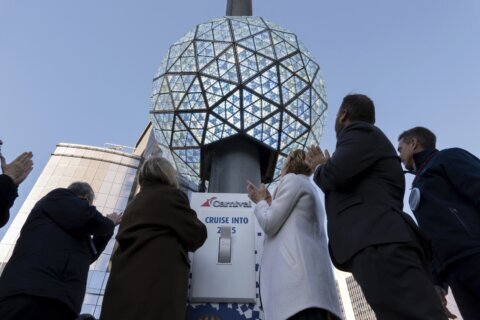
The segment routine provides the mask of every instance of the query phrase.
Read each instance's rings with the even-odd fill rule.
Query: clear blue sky
[[[133,145],[147,123],[152,79],[169,46],[197,24],[225,14],[226,0],[126,1],[122,0],[84,1],[55,0],[0,0],[0,138],[4,140],[3,153],[9,161],[23,151],[30,150],[34,153],[35,170],[20,187],[20,196],[11,212],[15,214],[47,162],[57,143],[64,142],[103,146],[105,142]],[[333,121],[343,95],[353,92],[369,94],[377,105],[377,124],[396,145],[396,138],[402,130],[418,125],[428,126],[437,134],[439,148],[461,146],[479,156],[480,80],[480,0],[412,0],[396,1],[374,0],[324,1],[314,0],[254,0],[254,14],[268,19],[296,33],[322,67],[328,95],[329,117],[321,145],[333,151],[335,144]]]

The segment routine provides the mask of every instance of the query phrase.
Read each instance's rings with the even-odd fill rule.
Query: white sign
[[[255,303],[256,299],[255,270],[255,218],[253,212],[254,205],[248,198],[246,194],[198,193],[192,193],[191,200],[191,206],[197,213],[199,218],[207,227],[208,237],[204,245],[192,255],[192,278],[190,294],[190,302],[218,302]]]

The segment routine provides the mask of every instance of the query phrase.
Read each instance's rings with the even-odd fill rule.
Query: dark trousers
[[[421,246],[413,242],[411,243],[397,243],[371,246],[361,251],[351,259],[350,264],[352,274],[361,287],[367,301],[375,312],[378,320],[432,320],[447,319],[439,298],[434,288],[429,269]]]
[[[317,308],[310,308],[308,309],[302,310],[302,311],[288,318],[288,320],[326,320],[335,319],[329,317],[329,312],[323,309]]]
[[[77,316],[67,305],[55,299],[25,295],[16,295],[1,299],[0,302],[0,320],[38,320],[42,319],[49,320],[74,320]]]
[[[466,320],[479,320],[480,318],[480,253],[476,253],[463,259],[454,263],[447,271],[446,281],[450,287],[462,316]]]

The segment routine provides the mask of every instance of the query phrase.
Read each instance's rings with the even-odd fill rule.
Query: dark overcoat
[[[9,216],[9,210],[12,206],[16,197],[18,196],[17,191],[17,187],[13,181],[10,177],[4,174],[0,174],[0,228],[4,226],[8,222]]]
[[[405,182],[400,160],[392,144],[380,129],[365,122],[354,122],[346,127],[339,133],[335,151],[331,158],[323,165],[318,167],[314,175],[314,180],[325,194],[325,202],[328,221],[328,228],[329,244],[332,260],[336,267],[348,271],[345,265],[356,253],[367,247],[375,245],[410,241],[412,237],[412,229],[420,236],[414,221],[402,211]]]
[[[112,257],[112,267],[103,302],[101,320],[123,320],[185,319],[185,315],[188,285],[189,263],[187,252],[194,251],[203,244],[207,236],[206,227],[197,217],[195,211],[190,208],[188,199],[182,191],[174,187],[158,184],[147,184],[142,186],[140,191],[127,206],[117,237],[118,246]]]
[[[429,149],[414,155],[414,160],[419,171],[411,187],[420,189],[420,199],[418,207],[412,210],[418,222],[419,226],[432,240],[433,252],[433,269],[437,282],[441,282],[442,274],[451,264],[470,255],[480,253],[480,160],[472,154],[460,148],[453,148],[440,151]]]
[[[20,294],[50,298],[63,302],[77,315],[80,311],[86,288],[89,265],[96,260],[106,246],[113,233],[114,223],[99,212],[85,200],[80,198],[68,189],[59,188],[50,192],[36,203],[22,228],[11,257],[0,278],[0,299]]]

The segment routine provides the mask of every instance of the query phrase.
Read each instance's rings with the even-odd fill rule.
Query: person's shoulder
[[[477,157],[468,151],[464,149],[456,147],[452,147],[454,148],[449,148],[438,151],[438,159],[446,159],[444,160],[452,159],[456,159],[460,158],[464,160],[469,159],[477,161],[479,160],[478,157]]]
[[[282,184],[287,185],[290,187],[299,187],[308,183],[308,177],[302,174],[288,173],[282,179]]]
[[[46,194],[46,197],[62,197],[75,196],[75,194],[70,190],[66,188],[57,188],[52,190]]]
[[[180,198],[186,197],[185,193],[180,189],[174,186],[163,184],[153,184],[143,187],[142,186],[141,193],[156,197],[177,198],[182,197]]]
[[[366,122],[359,121],[357,122],[353,122],[344,128],[341,133],[341,136],[353,136],[367,134],[377,133],[381,133],[381,130],[373,125]]]

